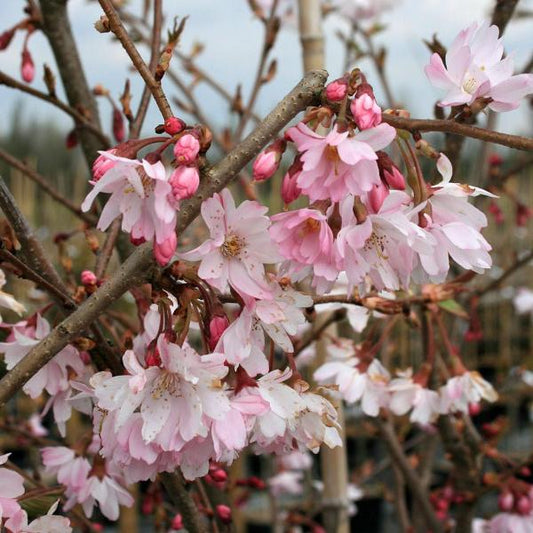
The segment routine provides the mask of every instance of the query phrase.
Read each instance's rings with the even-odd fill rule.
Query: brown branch
[[[395,463],[402,473],[405,481],[411,492],[419,504],[421,513],[424,515],[427,525],[433,533],[438,533],[443,531],[442,525],[437,518],[429,500],[427,492],[420,486],[418,475],[409,463],[408,459],[404,454],[402,447],[395,433],[394,429],[390,420],[384,420],[377,418],[376,424],[381,435],[394,463]]]
[[[396,128],[406,130],[412,133],[426,131],[434,131],[458,134],[458,135],[482,140],[516,149],[527,151],[533,151],[533,139],[520,136],[491,131],[486,129],[445,119],[438,120],[424,119],[415,119],[398,117],[390,114],[383,114],[382,120]]]
[[[66,198],[61,194],[49,183],[47,179],[25,163],[21,161],[7,152],[0,148],[0,158],[4,160],[7,164],[16,169],[35,183],[52,198],[57,201],[88,225],[95,226],[97,219],[92,214],[83,212],[78,205]]]
[[[190,533],[207,533],[207,529],[202,521],[201,515],[191,495],[186,487],[184,478],[181,472],[177,471],[173,473],[161,473],[160,478],[165,488],[167,493],[179,510],[182,515],[185,527]]]
[[[338,309],[329,315],[324,321],[318,328],[314,328],[304,337],[301,340],[295,347],[295,350],[292,357],[296,357],[298,355],[313,342],[318,339],[323,332],[331,325],[342,320],[346,317],[346,309]]]
[[[263,77],[264,71],[269,54],[273,46],[273,41],[278,30],[274,30],[274,25],[279,24],[279,20],[276,16],[276,11],[279,0],[274,0],[271,7],[269,16],[265,23],[265,32],[263,45],[260,60],[257,69],[255,79],[248,103],[245,108],[235,132],[233,136],[236,142],[239,142],[244,132],[247,123],[254,108],[255,103],[260,90],[263,84]]]
[[[483,288],[479,290],[478,295],[482,296],[500,287],[505,280],[519,269],[524,266],[528,263],[533,259],[533,250],[531,250],[521,258],[517,260],[496,279]]]
[[[154,75],[158,62],[161,44],[162,9],[162,0],[154,0],[151,51],[149,67],[150,72]],[[137,113],[134,120],[130,126],[130,139],[138,138],[148,109],[150,98],[150,87],[146,84],[143,90]]]
[[[496,4],[492,15],[491,24],[498,26],[500,36],[504,33],[505,29],[513,14],[517,4],[519,0],[496,0]]]
[[[130,58],[135,68],[139,73],[145,82],[151,93],[164,119],[174,116],[165,94],[162,89],[161,83],[156,80],[150,69],[145,63],[123,25],[117,12],[113,6],[111,0],[98,0],[101,6],[108,19],[110,29],[121,43],[126,52]]]
[[[39,0],[40,2],[43,23],[42,28],[52,49],[69,104],[74,109],[82,112],[97,130],[101,131],[101,128],[96,101],[88,85],[73,35],[67,11],[67,0]],[[79,137],[86,161],[90,167],[97,156],[98,150],[106,150],[109,146],[109,141],[104,139],[91,130],[80,130]]]
[[[68,317],[64,320],[42,341],[37,345],[11,370],[0,381],[0,407],[18,390],[59,351],[74,339],[106,309],[131,288],[149,279],[154,273],[155,266],[153,260],[151,243],[146,243],[138,248],[120,267],[114,276],[100,287],[93,295]],[[221,161],[210,169],[203,178],[198,191],[194,198],[182,203],[177,229],[180,234],[198,215],[202,202],[229,184],[246,164],[289,122],[299,113],[309,106],[318,102],[327,77],[326,71],[316,71],[308,74],[275,108],[253,132]]]
[[[85,128],[100,140],[99,149],[103,146],[108,147],[110,144],[109,138],[103,133],[99,127],[94,124],[85,116],[72,107],[60,101],[57,97],[46,94],[28,85],[24,84],[4,73],[0,71],[0,84],[15,89],[39,99],[47,102],[53,105],[74,119],[77,126],[80,130]]]
[[[95,266],[95,276],[100,280],[104,275],[112,255],[116,241],[119,236],[121,227],[121,219],[119,218],[114,221],[108,230],[104,244],[98,253]]]

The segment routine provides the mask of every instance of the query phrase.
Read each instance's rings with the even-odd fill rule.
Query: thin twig
[[[150,72],[154,75],[157,65],[160,51],[161,43],[162,9],[162,0],[154,0],[153,9],[153,19],[152,34],[151,51],[149,67]],[[147,83],[144,87],[137,113],[134,120],[130,126],[130,139],[138,138],[148,109],[150,96],[150,89]]]
[[[533,258],[533,250],[531,250],[521,258],[517,260],[496,279],[483,288],[479,290],[478,295],[482,296],[500,287],[503,282],[510,276],[523,266],[530,262]]]
[[[110,139],[96,126],[82,114],[75,109],[60,101],[57,97],[49,95],[33,88],[33,87],[22,83],[2,72],[0,72],[0,84],[20,91],[47,102],[53,105],[73,118],[79,128],[86,128],[96,135],[102,144],[106,147],[110,146]]]
[[[161,87],[161,83],[156,80],[149,67],[145,63],[126,30],[123,25],[118,14],[110,0],[98,0],[101,6],[108,19],[110,29],[121,43],[131,60],[135,68],[139,73],[148,87],[164,119],[172,117],[173,115],[170,105]]]
[[[433,533],[439,533],[443,531],[442,525],[437,518],[429,500],[427,492],[420,486],[418,476],[410,464],[402,449],[390,420],[383,420],[376,418],[376,424],[387,448],[394,462],[402,472],[406,483],[413,495],[420,505],[420,509],[424,516],[427,524]]]
[[[57,201],[88,225],[95,226],[97,219],[92,214],[83,212],[78,205],[66,198],[51,185],[46,178],[22,161],[0,148],[0,158],[4,160],[7,164],[16,169],[35,183],[52,198]]]
[[[410,132],[437,131],[457,134],[461,136],[470,137],[521,150],[528,151],[533,151],[533,139],[525,137],[497,132],[478,127],[472,125],[459,123],[452,120],[444,119],[439,120],[423,119],[415,119],[399,117],[389,114],[382,114],[382,120],[396,128],[406,130]]]

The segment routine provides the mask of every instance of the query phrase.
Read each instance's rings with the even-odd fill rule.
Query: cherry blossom
[[[473,403],[477,403],[484,399],[490,402],[494,402],[498,399],[498,395],[490,383],[483,379],[481,375],[475,371],[466,371],[460,375],[450,378],[444,386],[440,388],[440,392],[441,402],[440,409],[442,413],[447,413],[457,411],[467,413],[469,404]]]
[[[533,74],[512,75],[514,68],[512,56],[508,55],[502,60],[504,49],[502,39],[498,39],[498,27],[485,21],[481,24],[475,23],[460,32],[446,53],[446,67],[438,52],[431,56],[430,64],[424,69],[432,85],[447,91],[446,95],[440,102],[441,106],[469,104],[478,98],[486,97],[490,99],[488,106],[495,111],[508,111],[518,107],[522,98],[533,92]]]
[[[257,298],[269,298],[269,293],[264,274],[264,264],[276,262],[279,257],[277,250],[268,233],[270,221],[266,214],[267,208],[254,201],[245,201],[237,207],[229,190],[226,189],[203,202],[201,209],[203,218],[210,232],[210,238],[196,249],[181,254],[181,258],[188,260],[202,260],[197,274],[213,286],[222,291],[226,289],[228,284],[239,293]]]
[[[11,310],[20,315],[26,310],[24,306],[15,299],[12,295],[5,292],[2,289],[6,283],[6,279],[5,274],[1,268],[0,270],[0,306]],[[2,322],[2,318],[0,314],[0,322]]]
[[[10,454],[0,455],[0,522],[6,518],[12,517],[20,511],[20,506],[16,499],[23,494],[25,490],[23,484],[24,479],[21,475],[7,468],[1,466],[7,462]]]
[[[122,215],[122,230],[129,233],[134,241],[153,241],[159,244],[166,242],[175,232],[178,205],[172,194],[172,186],[169,180],[169,176],[162,162],[151,163],[146,160],[139,161],[118,156],[109,152],[100,152],[102,157],[114,162],[114,165],[107,169],[99,179],[93,183],[93,188],[82,203],[82,211],[88,211],[99,193],[107,193],[111,195],[108,199],[101,213],[97,226],[101,231],[105,231],[118,216]]]
[[[286,136],[294,142],[301,155],[303,166],[297,180],[298,187],[313,201],[327,199],[337,202],[341,200],[349,193],[359,195],[371,190],[373,186],[380,183],[376,151],[388,146],[396,136],[396,130],[387,124],[381,124],[350,136],[348,131],[342,132],[335,126],[324,138],[302,123],[288,130]]]

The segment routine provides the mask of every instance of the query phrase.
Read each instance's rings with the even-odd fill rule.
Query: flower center
[[[161,398],[166,391],[173,396],[181,396],[180,375],[166,371],[164,371],[160,376],[155,386],[152,391],[152,398],[157,399]]]
[[[478,86],[478,82],[475,78],[474,76],[470,76],[468,77],[467,77],[462,86],[463,90],[469,94],[473,94],[477,88]]]
[[[243,247],[245,246],[245,242],[243,238],[239,236],[234,234],[229,234],[226,238],[221,248],[221,252],[224,257],[234,257],[238,255]]]
[[[338,164],[340,160],[340,157],[336,146],[328,145],[324,150],[324,157],[333,164],[334,168],[334,172],[336,176],[338,173]]]
[[[388,256],[384,254],[385,249],[385,245],[388,241],[386,235],[379,235],[374,232],[370,236],[366,241],[364,246],[364,250],[368,252],[372,251],[373,248],[380,259],[387,260]]]
[[[313,218],[307,218],[304,224],[304,225],[303,229],[305,234],[314,233],[318,232],[320,229],[320,222],[317,220]]]

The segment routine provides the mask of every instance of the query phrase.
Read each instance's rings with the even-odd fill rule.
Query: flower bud
[[[381,181],[380,184],[376,184],[368,193],[368,201],[369,205],[374,213],[378,213],[381,208],[382,204],[389,194],[389,189]]]
[[[124,122],[122,114],[119,109],[115,108],[114,107],[112,117],[112,128],[113,134],[117,142],[119,143],[123,142],[125,137],[125,133]]]
[[[522,496],[520,496],[520,497],[516,503],[516,511],[521,514],[524,515],[528,515],[530,514],[533,507],[531,501],[528,496],[524,495]]]
[[[220,520],[226,525],[231,523],[232,521],[232,517],[231,508],[226,505],[220,504],[216,506],[216,512]]]
[[[385,169],[383,172],[383,176],[384,180],[391,189],[404,190],[406,186],[405,179],[403,175],[395,165],[392,165],[391,171]]]
[[[488,206],[488,211],[493,215],[495,223],[499,225],[503,224],[504,222],[504,216],[502,211],[498,205],[493,199]]]
[[[210,350],[214,350],[220,338],[229,325],[229,321],[225,315],[221,316],[214,316],[211,320],[209,326],[209,346]]]
[[[4,31],[0,36],[0,50],[5,50],[10,44],[13,38],[15,33],[15,29],[13,27],[12,29]]]
[[[478,402],[472,402],[468,404],[468,409],[470,417],[471,416],[477,416],[481,411],[481,404]]]
[[[513,494],[507,490],[499,494],[498,499],[498,503],[499,509],[503,512],[507,512],[511,511],[514,505],[514,499]]]
[[[355,98],[351,103],[350,108],[354,119],[359,129],[362,130],[374,127],[381,123],[381,108],[377,105],[372,88],[369,84],[363,83],[358,87]]]
[[[172,194],[176,200],[181,200],[189,198],[193,196],[197,190],[199,185],[199,173],[196,166],[179,166],[172,174],[169,180],[169,182],[172,188]]]
[[[105,174],[109,170],[115,165],[115,161],[106,157],[102,152],[94,162],[92,167],[93,181],[96,182],[100,180]],[[117,150],[115,149],[110,149],[104,153],[115,154]]]
[[[146,242],[146,239],[143,237],[137,237],[139,238],[133,237],[130,233],[130,242],[135,246],[139,246]]]
[[[178,163],[183,164],[190,164],[194,162],[198,155],[200,148],[200,144],[198,140],[194,135],[190,134],[186,134],[181,136],[174,146],[174,154],[176,159]]]
[[[301,189],[298,187],[297,182],[298,178],[302,171],[303,165],[299,157],[298,157],[289,168],[283,179],[281,189],[281,195],[285,204],[289,204],[298,198],[301,193]]]
[[[67,135],[67,136],[65,140],[65,145],[67,149],[71,149],[77,146],[78,144],[78,138],[76,129],[72,129]]]
[[[516,209],[516,225],[519,227],[523,227],[527,225],[529,218],[533,217],[533,210],[527,206],[519,202],[518,201]]]
[[[215,468],[209,472],[209,474],[214,481],[220,483],[227,481],[228,477],[228,475],[226,471],[220,468]]]
[[[332,82],[327,85],[325,91],[325,95],[328,100],[332,102],[337,102],[341,101],[346,97],[348,90],[348,83],[346,78],[338,78]]]
[[[275,141],[256,157],[253,166],[253,176],[255,181],[263,181],[273,176],[279,167],[281,159],[286,147],[286,141],[282,139],[279,139]]]
[[[81,272],[81,283],[84,285],[96,285],[98,281],[96,275],[91,271],[89,270],[85,270]]]
[[[153,249],[154,255],[158,263],[162,266],[166,266],[173,256],[175,252],[177,245],[177,237],[175,233],[172,233],[168,238],[161,243],[157,243],[157,241],[154,241]]]
[[[22,78],[25,82],[30,83],[33,81],[35,73],[35,69],[31,54],[30,54],[29,50],[25,48],[22,52],[21,73]]]
[[[186,125],[184,121],[176,117],[170,117],[165,120],[164,125],[164,131],[170,135],[174,135],[180,132],[184,129]]]
[[[258,490],[264,490],[266,489],[267,485],[263,480],[256,476],[251,476],[247,481],[247,485],[251,488]]]
[[[182,517],[182,515],[178,513],[174,517],[171,523],[171,528],[174,530],[179,530],[184,529],[184,525]]]

